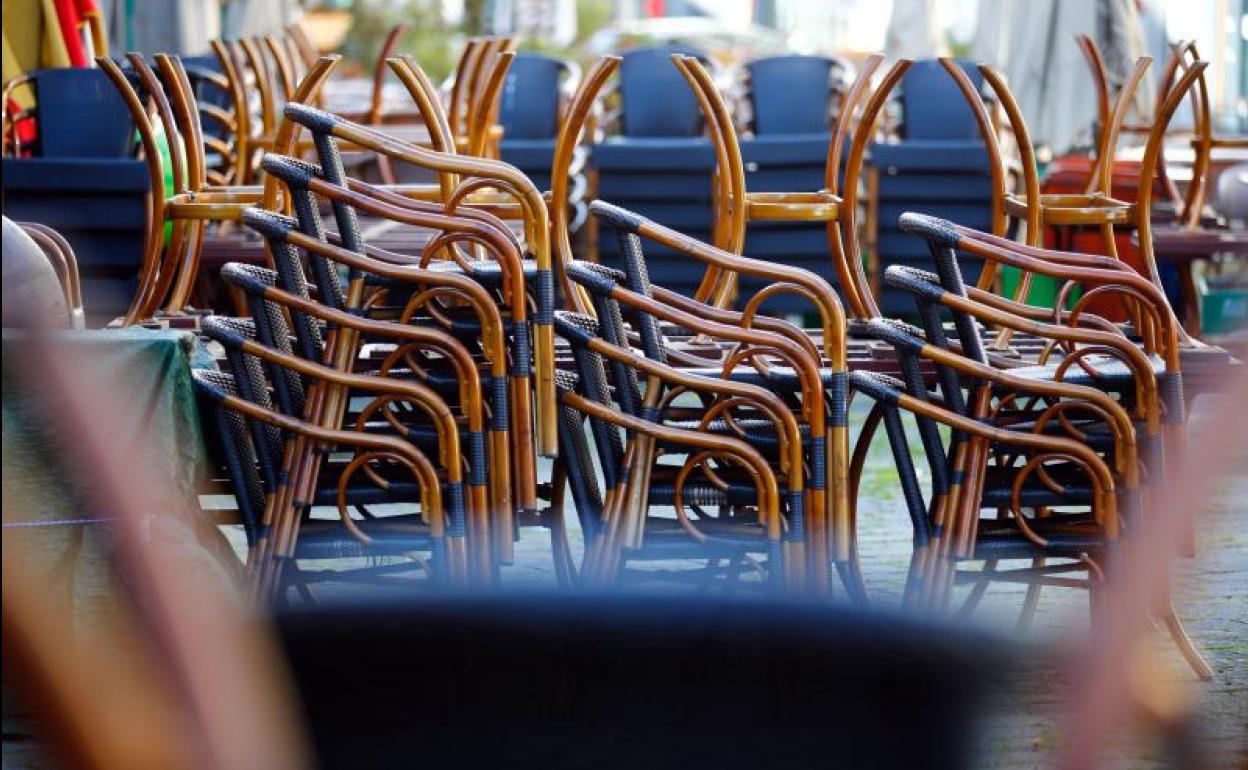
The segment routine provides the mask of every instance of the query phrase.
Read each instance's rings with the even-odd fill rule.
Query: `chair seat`
[[[988,174],[988,152],[980,141],[948,140],[910,140],[899,143],[877,143],[870,147],[870,162],[873,167],[895,171],[923,171],[940,172],[961,171]]]

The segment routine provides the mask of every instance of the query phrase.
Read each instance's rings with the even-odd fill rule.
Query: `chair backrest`
[[[133,144],[135,126],[125,103],[106,75],[96,68],[58,68],[38,71],[33,75],[36,92],[40,142],[40,153],[43,157],[106,158],[128,157]]]
[[[622,54],[620,89],[623,103],[622,134],[632,137],[688,137],[700,135],[703,127],[703,118],[696,100],[684,79],[669,58],[674,54],[692,55],[705,62],[709,61],[704,53],[691,49],[670,45],[651,48],[635,49]]]
[[[980,137],[974,115],[962,96],[955,82],[936,59],[916,61],[906,73],[901,83],[903,122],[902,132],[905,139],[978,141]],[[957,64],[966,72],[977,90],[983,88],[983,77],[976,66],[968,60],[957,60]]]
[[[503,126],[505,139],[553,139],[559,133],[560,81],[569,70],[568,65],[560,59],[532,53],[518,53],[513,61],[504,84],[500,102],[499,123]]]
[[[826,57],[799,55],[782,55],[755,60],[747,65],[750,81],[750,98],[753,109],[753,126],[755,134],[815,133],[826,132],[829,128],[829,103],[833,73],[841,64],[838,60]]]

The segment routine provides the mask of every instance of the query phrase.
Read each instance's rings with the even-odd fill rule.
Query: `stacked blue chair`
[[[712,175],[716,160],[709,140],[703,136],[703,117],[693,93],[670,59],[673,54],[693,55],[705,60],[704,54],[673,46],[629,50],[622,55],[619,79],[620,114],[619,133],[592,147],[592,164],[597,173],[597,197],[630,210],[699,240],[710,241],[712,225]],[[655,282],[686,295],[692,294],[701,280],[705,268],[692,260],[678,257],[674,251],[656,248],[649,256],[651,275]],[[598,254],[605,264],[620,265],[619,246],[616,238],[599,238]]]
[[[840,90],[849,67],[838,59],[816,56],[784,55],[755,60],[747,65],[752,135],[740,140],[742,158],[746,165],[746,188],[752,192],[816,191],[824,188],[826,163],[830,140],[830,118],[833,99]],[[749,224],[744,254],[754,258],[776,261],[810,270],[835,283],[837,278],[829,255],[826,226],[821,223],[777,223],[759,222]],[[803,300],[793,295],[782,295],[767,304],[773,310],[804,309]],[[740,289],[745,296],[763,285],[745,276]]]
[[[516,55],[509,69],[500,98],[498,123],[503,127],[503,136],[500,146],[501,159],[523,171],[539,190],[551,190],[551,171],[559,128],[565,84],[570,78],[577,78],[574,66],[561,59],[533,53],[523,52]],[[569,203],[572,208],[568,220],[575,231],[584,221],[586,216],[585,192],[587,187],[585,155],[577,153],[569,170],[571,177]]]
[[[79,260],[88,325],[101,325],[126,312],[134,291],[145,233],[150,185],[146,163],[133,155],[135,127],[123,100],[100,69],[66,69],[40,70],[29,75],[35,93],[38,139],[27,156],[3,158],[3,214],[15,220],[43,223],[55,229],[69,241]]]
[[[991,229],[992,188],[988,155],[972,113],[953,80],[937,60],[916,61],[903,78],[900,88],[901,123],[897,138],[870,146],[868,162],[871,170],[878,175],[877,195],[869,204],[875,207],[878,230],[875,239],[879,273],[892,264],[908,264],[928,269],[931,263],[926,245],[904,235],[897,225],[902,212],[926,213],[986,232]],[[911,300],[896,290],[881,285],[877,299],[885,316],[897,316],[912,312]],[[968,259],[961,264],[968,283],[978,280],[981,263]],[[957,61],[977,88],[982,88],[982,77],[971,61]]]

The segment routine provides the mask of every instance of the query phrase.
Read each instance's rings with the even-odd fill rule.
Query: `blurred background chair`
[[[712,173],[716,162],[711,144],[703,135],[704,123],[697,101],[670,57],[674,54],[692,55],[707,63],[705,53],[674,46],[634,49],[623,53],[616,91],[608,97],[607,138],[593,147],[591,158],[596,178],[596,197],[609,201],[704,242],[712,241]],[[702,268],[677,257],[673,250],[657,247],[648,255],[655,282],[687,295],[692,295],[702,277]],[[614,238],[602,238],[597,244],[598,254],[606,264],[618,265],[621,256]]]
[[[755,60],[746,65],[746,98],[737,104],[748,105],[749,119],[743,123],[751,134],[739,140],[747,187],[752,192],[816,191],[825,188],[825,170],[831,137],[831,124],[841,104],[853,68],[840,59],[819,56],[783,55]],[[779,261],[815,272],[829,280],[834,280],[825,223],[757,222],[747,230],[744,253],[753,258]],[[803,305],[797,297],[786,296],[770,306],[777,311],[797,310]],[[745,278],[740,290],[745,297],[760,289],[764,284]]]
[[[878,282],[885,267],[895,264],[929,265],[927,248],[916,239],[906,237],[897,226],[902,212],[928,213],[980,230],[991,230],[993,187],[989,171],[989,158],[974,116],[938,60],[915,61],[901,81],[897,104],[899,114],[891,136],[869,147],[868,174],[867,253],[868,271],[884,316],[898,316],[912,311],[909,300]],[[966,72],[978,90],[984,81],[971,61],[959,60],[958,65]],[[962,265],[968,281],[976,282],[981,267],[972,259]]]
[[[79,260],[89,325],[99,326],[126,312],[135,287],[142,254],[151,186],[146,162],[135,157],[135,125],[123,100],[103,72],[97,69],[66,68],[35,71],[10,83],[7,91],[26,81],[34,88],[36,105],[30,115],[5,113],[5,156],[3,160],[3,199],[5,215],[17,220],[39,222],[57,230],[70,243]],[[38,128],[34,145],[6,140],[16,135],[12,126],[24,119],[34,119]]]

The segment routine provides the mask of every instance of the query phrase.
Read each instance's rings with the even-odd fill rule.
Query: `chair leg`
[[[1210,681],[1213,676],[1213,671],[1193,642],[1181,621],[1176,614],[1171,601],[1168,599],[1159,614],[1161,619],[1165,624],[1173,641],[1197,676],[1204,681]]]
[[[1038,574],[1036,581],[1029,584],[1023,605],[1016,624],[1016,632],[1022,633],[1028,630],[1034,617],[1039,601],[1042,585],[1039,581],[1040,577]],[[1045,557],[1037,557],[1032,560],[1032,568],[1043,568],[1046,563]]]
[[[981,601],[987,590],[991,581],[991,574],[995,572],[998,564],[998,559],[990,559],[985,561],[981,576],[974,585],[966,599],[954,615],[955,619],[962,620],[969,618]]]

